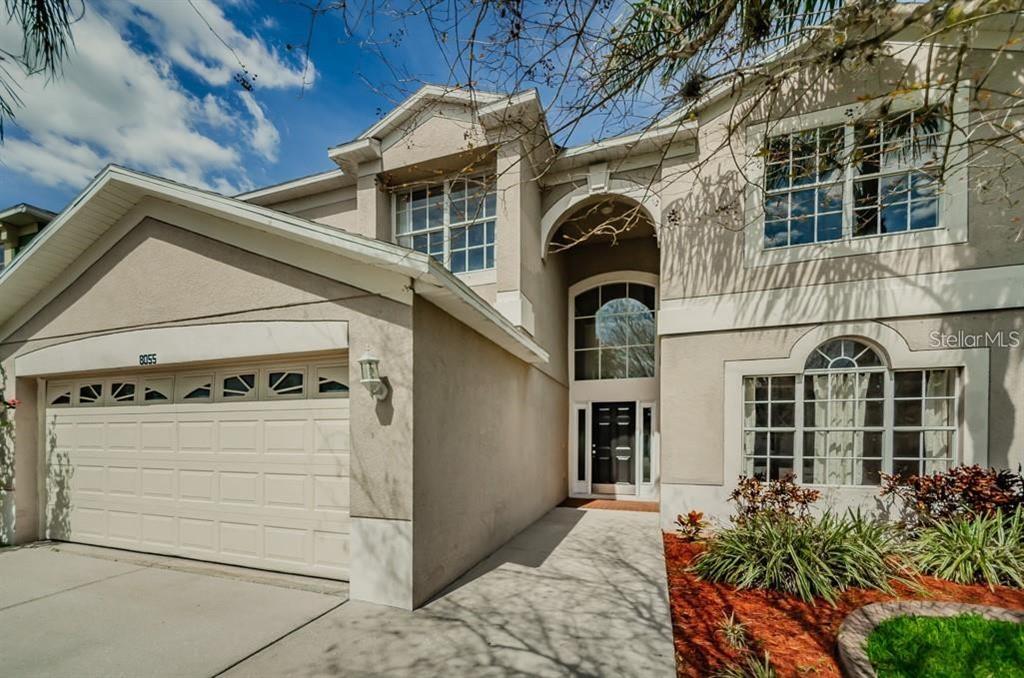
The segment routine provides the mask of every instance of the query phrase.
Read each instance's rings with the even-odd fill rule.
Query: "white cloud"
[[[237,94],[254,120],[250,128],[250,142],[255,150],[268,161],[273,162],[277,161],[277,153],[280,137],[277,129],[267,117],[263,109],[256,101],[252,94],[248,92],[241,92]]]
[[[227,18],[221,8],[209,0],[154,1],[150,0],[120,0],[110,4],[111,13],[118,21],[137,24],[149,34],[165,56],[175,64],[192,72],[211,85],[225,85],[231,83],[235,75],[245,69],[258,87],[283,88],[302,86],[304,65],[298,56],[284,55],[266,45],[262,39],[245,35]],[[311,63],[305,74],[306,85],[311,85],[317,75]]]
[[[152,2],[133,6],[119,2],[101,6],[88,5],[85,18],[74,26],[75,50],[64,67],[63,76],[48,83],[41,77],[23,78],[19,95],[23,104],[7,139],[0,146],[0,168],[25,174],[41,184],[81,189],[105,164],[116,163],[229,194],[252,187],[243,158],[250,152],[271,163],[277,160],[280,134],[252,92],[238,92],[231,65],[234,58],[202,22],[187,2]],[[207,0],[193,0],[205,17],[250,65],[260,87],[295,87],[301,83],[301,64],[286,62],[257,39],[244,36]],[[178,68],[186,68],[214,87],[201,97],[188,91],[175,75]],[[17,45],[21,36],[15,27],[0,23],[0,44]],[[159,52],[147,56],[128,36],[138,37],[141,28]]]

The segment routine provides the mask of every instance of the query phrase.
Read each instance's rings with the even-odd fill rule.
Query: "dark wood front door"
[[[636,401],[620,402],[592,403],[592,480],[595,492],[602,492],[600,485],[611,486],[633,485],[635,481],[636,411]]]

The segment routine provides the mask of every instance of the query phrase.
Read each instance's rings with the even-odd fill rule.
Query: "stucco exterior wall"
[[[37,532],[35,477],[38,450],[34,431],[40,414],[34,395],[36,380],[16,378],[14,357],[42,347],[94,335],[155,326],[201,325],[216,322],[294,320],[342,320],[348,323],[351,353],[357,354],[371,347],[380,357],[392,386],[392,398],[380,405],[353,388],[351,403],[351,454],[351,516],[409,521],[412,517],[412,308],[259,256],[156,220],[145,219],[107,252],[75,282],[0,345],[0,357],[17,387],[12,395],[24,401],[17,411],[16,459],[19,515],[33,526],[19,529],[20,539],[34,538]],[[350,359],[350,383],[358,383],[358,365]]]
[[[734,105],[746,110],[732,98],[701,111],[696,153],[665,161],[660,188],[663,209],[662,252],[662,296],[668,300],[832,282],[895,277],[921,273],[1017,264],[1024,262],[1024,242],[1019,237],[1019,206],[1011,205],[1006,187],[1024,183],[1024,170],[1015,162],[1001,163],[996,155],[972,159],[968,174],[968,206],[969,242],[862,255],[827,258],[769,266],[752,266],[744,259],[744,239],[759,227],[745,220],[743,212],[746,185],[740,167],[746,163],[747,151],[742,128],[730,146],[725,140]],[[907,53],[881,59],[876,67],[834,72],[808,72],[791,96],[783,96],[771,107],[755,107],[749,118],[752,124],[768,117],[773,120],[851,104],[888,94],[892,81],[928,82],[923,63],[927,49],[912,59]],[[1020,56],[977,49],[969,54],[961,77],[967,79],[986,72],[988,89],[1011,91],[1019,80]],[[940,57],[931,81],[956,79]],[[998,166],[999,181],[985,167]],[[975,109],[981,104],[972,98],[970,105]],[[974,136],[986,135],[980,128]],[[994,100],[983,105],[998,106]],[[978,122],[976,110],[971,120]]]
[[[561,501],[566,496],[567,389],[542,371],[525,364],[419,297],[414,303],[414,380],[430,387],[417,389],[414,404],[414,599],[417,606]]]
[[[736,478],[724,476],[725,460],[740,457],[741,449],[726,449],[727,426],[735,425],[725,410],[727,399],[725,372],[727,361],[751,361],[789,357],[795,343],[812,328],[804,326],[661,337],[661,442],[662,514],[667,527],[676,514],[694,509],[724,518],[731,510],[725,499]],[[1024,461],[1024,347],[992,347],[987,349],[989,359],[987,419],[988,465],[1016,470]],[[1024,338],[1024,311],[1017,310],[879,321],[897,332],[913,352],[943,350],[933,342],[940,336],[974,336],[1001,331],[1008,340],[1017,331]],[[840,507],[872,499],[874,492],[851,492],[845,491],[831,492]],[[960,416],[969,417],[978,406],[965,397]]]
[[[323,191],[299,198],[273,203],[266,203],[267,207],[351,232],[359,232],[356,220],[357,211],[355,185]]]

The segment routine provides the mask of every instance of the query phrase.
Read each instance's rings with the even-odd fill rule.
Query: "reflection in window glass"
[[[430,255],[456,273],[492,269],[495,265],[496,215],[496,198],[495,177],[488,175],[482,175],[398,191],[394,194],[395,216],[395,232],[398,244]],[[448,206],[445,210],[446,197]]]
[[[629,282],[608,284],[581,293],[574,299],[574,376],[578,380],[654,377],[655,361],[655,291],[652,286]]]

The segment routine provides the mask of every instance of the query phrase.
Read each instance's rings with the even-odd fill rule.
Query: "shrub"
[[[735,649],[747,649],[747,630],[745,625],[737,620],[733,611],[719,623],[719,630],[728,645]]]
[[[954,467],[945,472],[909,477],[883,475],[882,495],[891,495],[900,499],[913,518],[913,523],[925,524],[975,516],[990,516],[1000,511],[1009,516],[1018,506],[1024,505],[1024,476],[1010,471],[999,471],[974,465]]]
[[[727,583],[740,588],[764,588],[797,595],[808,603],[819,597],[834,605],[842,591],[852,586],[891,591],[890,580],[901,575],[900,545],[891,527],[885,524],[867,521],[858,513],[840,517],[827,513],[817,520],[780,520],[768,511],[754,515],[710,539],[706,550],[696,558],[692,567],[698,576],[710,581]]]
[[[999,510],[990,515],[982,515],[935,522],[922,529],[910,546],[915,565],[924,573],[962,584],[984,583],[991,587],[1000,584],[1024,588],[1024,507],[1018,507],[1010,516],[1004,516]]]
[[[777,678],[777,673],[770,662],[770,655],[765,651],[762,658],[752,654],[747,654],[741,661],[728,664],[714,674],[714,678]]]
[[[679,538],[685,541],[690,542],[698,541],[701,537],[707,525],[702,512],[694,511],[690,511],[685,517],[681,514],[677,516],[675,523]]]
[[[820,498],[820,491],[802,487],[796,483],[792,475],[788,475],[779,480],[761,481],[753,477],[741,476],[729,499],[737,506],[737,512],[733,519],[737,524],[747,521],[756,516],[764,514],[780,517],[806,519],[811,505]]]

